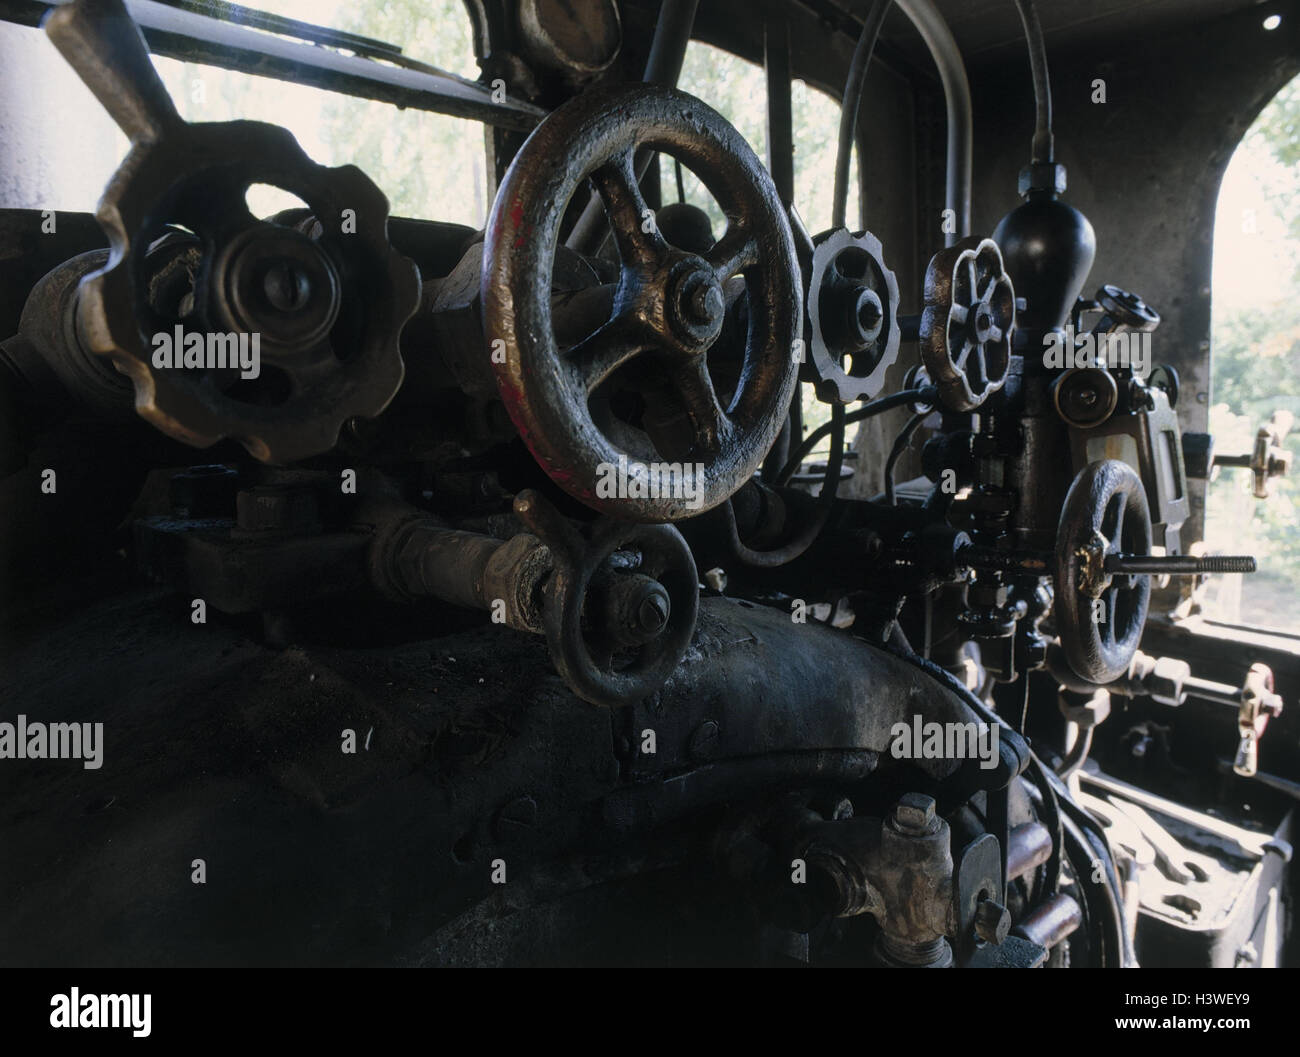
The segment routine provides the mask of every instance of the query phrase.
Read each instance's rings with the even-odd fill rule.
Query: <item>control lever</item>
[[[1242,777],[1253,777],[1257,771],[1258,743],[1270,719],[1281,714],[1284,700],[1274,690],[1274,678],[1271,669],[1263,663],[1254,663],[1246,674],[1240,687],[1192,676],[1189,664],[1179,658],[1157,657],[1136,651],[1126,674],[1105,686],[1108,691],[1130,697],[1147,696],[1159,704],[1171,707],[1181,706],[1189,696],[1225,705],[1237,710],[1239,741],[1232,769]],[[1088,685],[1073,677],[1062,647],[1054,644],[1048,651],[1047,666],[1052,675],[1072,689],[1085,689]]]
[[[1285,476],[1289,473],[1291,462],[1291,452],[1284,447],[1283,443],[1294,422],[1294,416],[1286,410],[1274,410],[1268,423],[1260,427],[1257,433],[1253,450],[1250,454],[1226,455],[1213,455],[1213,465],[1217,467],[1242,468],[1251,469],[1253,478],[1253,495],[1258,499],[1266,499],[1270,494],[1270,482],[1273,478]]]

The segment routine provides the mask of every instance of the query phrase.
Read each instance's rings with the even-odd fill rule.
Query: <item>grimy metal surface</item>
[[[576,866],[619,848],[634,863],[652,861],[672,822],[787,782],[830,789],[867,778],[888,750],[890,717],[909,715],[921,697],[937,722],[972,718],[962,700],[899,659],[824,628],[794,625],[778,613],[719,599],[703,601],[700,629],[674,681],[639,714],[611,713],[576,700],[552,671],[540,638],[490,624],[400,646],[264,648],[221,621],[199,629],[159,591],[122,594],[53,614],[61,634],[49,641],[45,623],[5,634],[0,674],[6,701],[32,720],[104,721],[108,765],[96,770],[0,770],[8,852],[0,880],[0,943],[7,959],[30,965],[337,964],[410,963],[430,937],[494,893],[488,863],[504,855],[512,878],[565,877],[545,898],[602,883],[601,869]],[[453,962],[481,940],[452,928],[426,956]],[[206,858],[213,882],[202,889],[176,880],[196,855]],[[95,915],[66,913],[76,885],[95,888]],[[647,726],[659,730],[660,756],[636,752]],[[43,691],[75,669],[79,676],[57,696]],[[339,753],[346,730],[356,737],[356,755]],[[78,862],[76,880],[57,863]],[[718,737],[693,736],[710,722]],[[535,938],[533,958],[549,949]]]

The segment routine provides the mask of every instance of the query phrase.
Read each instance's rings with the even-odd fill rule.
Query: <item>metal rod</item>
[[[517,100],[494,101],[492,91],[482,84],[450,75],[403,68],[359,56],[347,56],[320,46],[297,42],[149,0],[126,0],[126,7],[155,54],[303,84],[398,105],[478,121],[500,128],[529,132],[545,115],[545,110]],[[47,10],[63,5],[49,3]]]
[[[1180,555],[1137,555],[1111,554],[1104,559],[1104,571],[1114,574],[1187,576],[1220,573],[1250,573],[1256,571],[1256,559],[1248,556],[1211,555],[1200,557]],[[1050,575],[1055,569],[1055,556],[1049,552],[1027,551],[1005,551],[969,544],[958,551],[957,558],[960,563],[978,569],[1036,575]]]
[[[1218,573],[1254,573],[1257,569],[1256,558],[1248,556],[1212,555],[1200,557],[1181,555],[1151,556],[1112,554],[1103,559],[1106,573],[1168,575],[1192,575]]]
[[[673,86],[677,83],[694,26],[698,0],[662,0],[643,78],[645,82]],[[585,254],[597,254],[609,233],[601,199],[593,192],[565,240],[566,247]],[[643,177],[652,159],[657,158],[657,153],[649,150],[636,151],[634,169],[638,184]]]
[[[679,78],[685,55],[693,30],[699,0],[662,0],[643,79],[648,83],[675,86]]]
[[[782,203],[788,209],[794,200],[793,128],[789,28],[787,19],[767,20],[764,26],[764,55],[767,95],[767,128],[768,168]]]

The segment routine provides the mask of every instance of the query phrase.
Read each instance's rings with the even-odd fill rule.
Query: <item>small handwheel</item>
[[[884,265],[881,242],[867,231],[855,235],[841,228],[818,237],[814,251],[807,302],[811,377],[818,399],[826,403],[848,403],[875,396],[883,388],[887,369],[897,360],[900,342],[897,314],[899,293],[895,274]]]
[[[1139,644],[1147,615],[1151,586],[1148,574],[1107,574],[1104,560],[1111,554],[1148,555],[1151,549],[1152,532],[1146,491],[1139,476],[1130,466],[1114,459],[1090,463],[1076,477],[1067,494],[1059,520],[1056,557],[1055,622],[1069,665],[1080,678],[1100,685],[1124,676]]]
[[[594,89],[557,108],[532,134],[516,155],[496,197],[487,230],[482,280],[486,336],[490,347],[505,349],[493,362],[502,399],[525,444],[559,487],[594,509],[633,521],[675,521],[722,503],[756,471],[783,425],[796,381],[794,346],[802,310],[799,273],[789,226],[771,179],[744,140],[721,116],[693,96],[665,87],[640,84]],[[562,348],[552,323],[551,278],[560,226],[569,201],[589,178],[603,203],[621,263],[610,318]],[[642,148],[672,155],[697,174],[727,216],[727,229],[710,249],[697,255],[672,246],[661,235],[637,185],[633,155]],[[740,370],[725,376],[731,400],[721,401],[722,375],[713,375],[707,355],[728,319],[727,296],[742,276],[748,324]],[[674,489],[647,488],[651,467],[672,466]],[[604,395],[616,377],[634,379],[613,400]],[[610,476],[616,468],[632,487],[610,489]]]
[[[1004,385],[1009,369],[1015,321],[1015,295],[1010,277],[1005,270],[999,248],[992,239],[967,238],[935,254],[928,265],[924,285],[924,309],[918,331],[923,364],[939,389],[941,402],[952,411],[972,411]]]
[[[612,707],[639,701],[661,688],[684,655],[694,633],[698,610],[698,574],[689,546],[674,526],[638,524],[599,518],[586,541],[537,493],[525,490],[515,500],[514,511],[548,547],[555,564],[543,590],[543,623],[552,660],[570,688],[587,702]],[[614,611],[628,613],[627,622],[616,621]],[[599,577],[599,590],[592,589]]]
[[[108,357],[134,382],[137,412],[168,435],[200,447],[232,437],[265,462],[287,463],[330,450],[347,418],[377,416],[395,395],[404,375],[397,338],[418,305],[420,282],[414,265],[387,242],[388,201],[356,166],[326,168],[311,161],[288,130],[259,122],[188,124],[177,113],[150,62],[142,37],[119,0],[80,0],[56,9],[46,21],[47,33],[132,140],[133,147],[101,199],[97,219],[110,239],[111,255],[104,269],[84,279],[78,294],[78,321],[88,352]],[[291,192],[307,203],[312,217],[296,225],[257,220],[244,202],[252,184],[267,184]]]
[[[1136,332],[1146,332],[1155,330],[1161,322],[1161,316],[1139,296],[1112,284],[1105,284],[1097,291],[1095,299],[1099,307],[1114,325]],[[1100,329],[1105,330],[1111,329],[1103,325]]]

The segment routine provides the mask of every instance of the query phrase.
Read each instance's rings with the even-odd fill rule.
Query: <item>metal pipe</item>
[[[1034,909],[1011,930],[1013,935],[1049,949],[1058,944],[1079,928],[1082,922],[1082,912],[1078,903],[1070,896],[1064,893],[1058,893]]]
[[[1008,843],[1007,868],[1008,881],[1022,877],[1029,873],[1050,858],[1053,850],[1052,834],[1044,824],[1035,821],[1017,826],[1010,831]]]
[[[1054,146],[1052,126],[1052,104],[1046,52],[1041,26],[1032,0],[1015,0],[1024,29],[1028,49],[1036,111],[1035,126],[1031,149],[1031,159],[1034,164],[1051,164],[1054,160]]]
[[[642,81],[674,87],[677,83],[694,26],[698,0],[662,0]],[[594,254],[599,252],[608,234],[603,207],[600,198],[593,192],[564,242],[566,246],[580,253]],[[634,159],[634,170],[638,183],[643,178],[651,160],[658,155],[652,150],[639,150]]]
[[[767,125],[768,167],[781,202],[789,210],[794,197],[793,150],[793,130],[789,28],[786,19],[764,22],[764,56],[767,96]]]
[[[831,227],[836,228],[843,227],[846,221],[849,173],[853,146],[856,136],[858,117],[866,76],[880,31],[891,4],[891,0],[875,0],[867,15],[852,57],[841,102],[840,118],[833,191]]]
[[[949,246],[970,234],[973,139],[973,120],[969,83],[959,49],[945,20],[932,0],[895,0],[920,33],[932,56],[944,88],[947,114],[946,208],[953,210],[956,231],[945,236],[945,244]]]
[[[679,78],[687,47],[692,34],[699,0],[662,0],[643,78],[648,83],[675,86]]]

